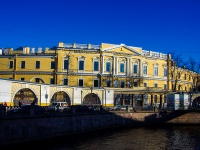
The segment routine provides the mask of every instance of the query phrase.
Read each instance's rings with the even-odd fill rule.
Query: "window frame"
[[[51,61],[51,69],[55,69],[55,61]]]
[[[84,71],[85,65],[84,67],[85,63],[85,60],[80,59],[79,61],[78,59],[78,70],[80,71]]]
[[[64,59],[63,62],[63,68],[64,70],[68,70],[69,68],[69,59]]]
[[[54,78],[50,78],[50,84],[55,84]]]
[[[158,83],[154,83],[154,87],[157,88],[158,88]]]
[[[99,79],[94,79],[93,82],[93,87],[99,87]]]
[[[35,65],[36,69],[40,69],[40,61],[36,61],[36,67]]]
[[[120,66],[120,73],[125,73],[125,63],[122,63],[121,61]]]
[[[158,76],[158,66],[156,64],[154,67],[154,76]]]
[[[111,63],[112,62],[108,61],[106,63],[106,72],[110,72],[111,70]]]
[[[133,74],[138,74],[138,65],[139,64],[135,63],[133,65]]]
[[[148,67],[145,63],[145,65],[143,65],[143,74],[145,75],[149,74],[148,73],[147,69],[148,71]]]
[[[25,69],[25,61],[21,61],[21,69]]]
[[[14,66],[14,62],[13,61],[9,61],[9,69],[12,69]]]
[[[106,87],[111,87],[111,80],[109,79],[107,80],[106,81]]]
[[[93,63],[93,71],[99,71],[99,64],[100,64],[98,60],[95,60]]]
[[[84,85],[84,81],[81,77],[81,79],[78,79],[78,85],[79,87],[83,87]],[[81,82],[80,83],[80,81],[81,81]]]
[[[120,82],[120,88],[125,88],[125,82],[126,81],[122,80]]]
[[[167,67],[164,67],[164,75],[166,78],[167,74]]]
[[[68,85],[69,83],[69,82],[68,78],[64,78],[66,79],[63,79],[63,85]]]

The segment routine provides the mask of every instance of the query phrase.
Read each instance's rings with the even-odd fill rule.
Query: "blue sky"
[[[174,52],[181,55],[183,59],[187,60],[190,56],[199,62],[200,52],[200,0],[0,0],[0,48],[12,47],[15,48],[22,46],[39,47],[43,48],[57,46],[58,42],[86,44],[90,43],[99,45],[100,43],[125,44],[131,46],[141,47],[145,50],[148,50],[165,53]]]

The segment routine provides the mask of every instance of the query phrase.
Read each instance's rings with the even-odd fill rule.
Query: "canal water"
[[[200,150],[200,126],[165,126],[163,127],[128,127],[109,129],[94,131],[87,133],[80,133],[75,135],[65,136],[55,138],[42,141],[38,141],[31,143],[27,143],[20,145],[16,145],[15,148],[23,149],[54,150],[113,150]]]

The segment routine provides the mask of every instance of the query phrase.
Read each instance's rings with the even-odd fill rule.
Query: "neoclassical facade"
[[[21,47],[17,49],[7,48],[0,50],[0,78],[38,84],[42,84],[50,86],[52,91],[48,91],[51,93],[51,97],[48,97],[48,104],[52,101],[68,101],[69,105],[76,104],[95,104],[107,106],[122,105],[129,105],[145,107],[151,105],[158,104],[161,108],[166,102],[166,94],[176,91],[177,92],[190,92],[193,84],[191,71],[187,70],[182,70],[180,74],[181,68],[178,68],[179,77],[175,79],[172,62],[171,55],[145,50],[139,47],[129,46],[122,44],[115,44],[101,43],[100,45],[84,44],[79,44],[75,43],[71,44],[59,42],[57,46],[43,50],[40,48]],[[13,96],[9,102],[14,106],[17,97]],[[73,89],[66,93],[62,90],[66,88]],[[40,105],[45,105],[45,102],[40,100]],[[59,91],[55,88],[61,87],[63,87]],[[22,92],[23,88],[17,92]],[[39,91],[44,95],[43,91]],[[34,99],[37,97],[33,95]]]

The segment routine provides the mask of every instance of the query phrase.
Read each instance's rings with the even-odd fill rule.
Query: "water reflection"
[[[69,150],[73,149],[86,150],[141,150],[200,150],[200,126],[172,126],[168,127],[164,127],[154,127],[124,128],[107,129],[99,131],[95,131],[87,133],[83,133],[69,136],[58,137],[53,139],[39,142],[35,143],[30,146],[30,142],[28,147],[34,149],[62,150]]]

